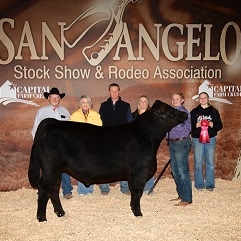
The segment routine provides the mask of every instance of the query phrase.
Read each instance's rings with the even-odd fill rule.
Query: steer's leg
[[[144,186],[145,183],[143,181],[139,181],[135,179],[130,182],[131,190],[131,201],[130,203],[131,209],[135,216],[142,216],[140,204],[140,200],[143,192]]]
[[[50,196],[50,189],[48,184],[44,182],[42,177],[41,177],[39,182],[38,193],[38,202],[37,215],[37,219],[40,221],[38,222],[47,221],[46,216],[46,208],[48,200]]]
[[[50,198],[54,208],[54,211],[58,217],[61,217],[65,215],[65,213],[62,207],[59,196],[59,192],[61,183],[61,175],[60,175],[56,183],[50,196]]]
[[[133,212],[135,216],[142,216],[140,205],[140,199],[142,195],[142,192],[138,190],[134,190],[131,195],[131,206],[132,212]]]

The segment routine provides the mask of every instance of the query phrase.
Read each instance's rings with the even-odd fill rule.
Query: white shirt
[[[65,107],[61,107],[61,106],[58,107],[54,110],[53,106],[49,105],[44,107],[43,107],[38,110],[34,123],[32,131],[32,135],[33,139],[37,130],[37,128],[39,124],[43,119],[50,118],[54,118],[58,120],[68,121],[70,119],[70,115],[68,111]]]

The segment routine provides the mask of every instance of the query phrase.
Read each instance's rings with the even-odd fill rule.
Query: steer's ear
[[[156,100],[152,106],[151,109],[154,113],[158,114],[162,114],[165,113],[165,103],[161,102],[160,100]]]
[[[160,101],[158,100],[156,100],[153,104],[151,108],[152,109],[154,110],[159,108],[160,106]]]

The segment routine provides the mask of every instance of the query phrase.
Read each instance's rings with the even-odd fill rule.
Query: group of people
[[[175,181],[178,197],[170,200],[180,201],[174,205],[185,206],[192,203],[192,185],[188,159],[191,148],[193,145],[194,163],[194,178],[195,188],[199,190],[208,189],[206,190],[213,191],[215,187],[214,164],[214,158],[217,132],[222,129],[222,122],[218,110],[209,103],[209,95],[205,92],[199,93],[199,105],[190,112],[184,107],[184,95],[181,93],[174,93],[171,102],[173,107],[188,114],[188,118],[185,122],[178,125],[168,132],[166,138],[169,148],[171,163],[171,171]],[[39,123],[44,119],[50,117],[55,119],[88,123],[99,126],[111,126],[123,124],[133,121],[141,114],[150,109],[149,100],[147,96],[143,95],[139,97],[136,109],[132,114],[130,104],[122,100],[120,96],[120,86],[113,82],[109,87],[109,97],[106,102],[102,102],[98,113],[92,109],[93,105],[90,97],[86,95],[81,96],[79,102],[79,109],[70,115],[67,109],[59,105],[61,100],[66,94],[60,93],[57,88],[52,88],[49,93],[45,91],[44,96],[49,101],[49,105],[43,107],[38,110],[34,123],[32,131],[32,136],[34,137]],[[66,173],[62,173],[62,186],[64,198],[69,199],[73,197],[72,192],[71,177]],[[79,181],[77,190],[80,195],[85,195],[93,193],[93,185],[87,187]],[[120,190],[123,194],[130,195],[130,193],[127,181],[120,181]],[[154,176],[145,183],[144,192],[153,194],[151,189],[154,183]],[[100,185],[101,195],[108,195],[110,189],[108,183]],[[206,174],[204,179],[203,166],[205,160]]]
[[[112,126],[117,125],[124,124],[133,120],[138,115],[142,113],[146,110],[150,108],[148,100],[145,96],[141,97],[138,106],[137,110],[132,115],[130,104],[122,100],[120,96],[120,88],[118,84],[114,83],[109,86],[109,92],[110,96],[107,101],[103,102],[100,107],[99,113],[92,109],[93,105],[90,97],[86,95],[81,95],[79,102],[79,109],[70,115],[67,109],[59,105],[61,99],[66,95],[63,93],[59,93],[59,90],[56,88],[52,88],[49,93],[44,91],[44,97],[49,100],[49,105],[43,107],[38,110],[34,123],[32,131],[32,135],[34,139],[37,128],[39,124],[43,119],[51,117],[60,120],[68,120],[72,121],[88,123],[99,126]],[[67,173],[63,173],[61,178],[62,184],[63,196],[67,199],[73,198],[72,192],[73,188],[71,184],[71,178]],[[93,185],[87,187],[82,183],[78,181],[78,186],[77,190],[80,195],[85,195],[93,193]],[[130,195],[130,193],[127,181],[120,181],[120,190],[123,194]],[[109,183],[100,185],[101,193],[103,195],[108,195],[110,190]],[[154,183],[154,177],[147,182],[145,187],[145,191],[149,191]]]

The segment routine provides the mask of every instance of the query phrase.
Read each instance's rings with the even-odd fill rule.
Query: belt
[[[179,138],[167,139],[167,141],[174,142],[181,140],[186,140],[190,137],[182,137],[184,138]]]

